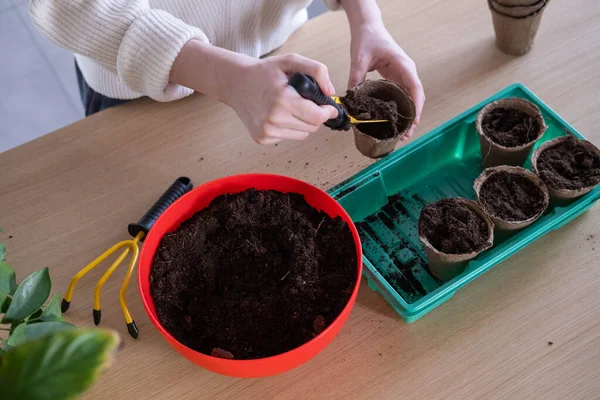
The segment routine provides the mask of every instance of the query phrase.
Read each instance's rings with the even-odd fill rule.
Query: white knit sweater
[[[171,101],[191,94],[193,90],[169,82],[170,70],[183,45],[191,39],[195,38],[219,47],[257,57],[267,54],[282,45],[292,33],[308,19],[306,9],[312,0],[30,0],[30,14],[33,22],[47,39],[74,52],[81,71],[90,87],[99,93],[112,98],[131,99],[146,95],[158,101]],[[324,0],[326,5],[333,10],[339,8],[339,0]]]

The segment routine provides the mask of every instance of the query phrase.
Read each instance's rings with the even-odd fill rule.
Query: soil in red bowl
[[[485,247],[488,242],[489,236],[488,227],[484,219],[479,215],[463,204],[457,202],[452,199],[443,199],[433,203],[429,204],[423,208],[419,220],[419,231],[421,235],[425,237],[434,248],[446,254],[465,254],[478,251]]]
[[[485,114],[482,121],[482,132],[494,142],[502,146],[509,147],[516,147],[529,143],[537,138],[541,128],[536,119],[523,111],[510,108],[499,107],[492,110]]]
[[[208,206],[183,223],[175,232],[165,235],[157,250],[150,275],[150,289],[159,321],[178,341],[199,352],[223,358],[254,359],[280,354],[304,344],[322,331],[338,316],[349,300],[357,278],[356,248],[349,226],[339,217],[333,218],[312,208],[301,195],[251,189],[237,194],[219,196]]]
[[[544,194],[540,188],[533,182],[522,175],[512,174],[505,171],[501,171],[493,174],[486,179],[481,186],[479,199],[491,213],[505,221],[524,221],[539,214],[546,206]]]
[[[574,137],[570,136],[567,140],[547,149],[541,153],[537,161],[537,166],[540,177],[547,184],[556,189],[569,189],[571,190],[584,188],[596,185],[600,183],[600,157],[582,144]]]

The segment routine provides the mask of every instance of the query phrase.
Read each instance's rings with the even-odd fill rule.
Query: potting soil
[[[552,187],[558,189],[578,189],[595,185],[600,183],[600,157],[583,145],[575,138],[570,135],[569,139],[542,152],[539,157],[537,163],[539,174],[543,181]]]
[[[340,313],[347,303],[354,287],[357,275],[356,249],[349,226],[338,217],[332,218],[308,205],[303,196],[272,191],[259,191],[251,189],[237,194],[219,196],[208,206],[183,223],[176,231],[165,236],[157,250],[150,276],[151,293],[160,323],[181,343],[205,354],[237,359],[254,359],[280,354],[304,344],[326,328]]]
[[[484,115],[482,122],[483,133],[489,137],[493,142],[506,147],[517,147],[528,143],[536,139],[541,128],[535,118],[520,110],[509,108],[499,107],[492,110]]]
[[[419,220],[419,231],[431,244],[437,250],[447,254],[464,254],[479,251],[486,246],[489,237],[487,224],[482,217],[463,204],[461,204],[452,199],[442,199],[442,200],[429,204],[423,208]]]
[[[491,212],[496,216],[506,221],[523,221],[533,217],[542,211],[545,205],[544,196],[543,192],[535,183],[523,176],[514,174],[504,171],[500,171],[490,176],[482,185],[480,191],[480,200],[486,207]]]
[[[370,96],[357,94],[350,89],[341,100],[348,114],[359,120],[389,120],[385,123],[361,124],[357,125],[358,129],[362,132],[377,139],[382,140],[389,139],[397,137],[400,133],[397,126],[400,118],[404,118],[399,114],[397,104],[393,101],[386,101]]]

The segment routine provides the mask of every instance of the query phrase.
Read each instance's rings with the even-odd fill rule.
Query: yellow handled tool
[[[139,245],[160,215],[174,202],[193,187],[191,180],[186,177],[179,177],[141,219],[135,224],[129,224],[128,229],[133,239],[123,241],[116,244],[110,248],[77,273],[72,279],[61,304],[61,308],[63,313],[69,309],[76,283],[88,273],[118,250],[124,249],[118,257],[99,280],[95,288],[94,296],[93,317],[96,326],[101,322],[101,311],[100,296],[102,287],[131,251],[132,255],[127,272],[120,289],[119,300],[129,333],[134,338],[138,338],[139,330],[131,316],[126,303],[126,293],[129,283],[134,271],[139,254]]]
[[[338,110],[338,116],[325,122],[324,125],[334,130],[345,130],[348,124],[376,123],[388,122],[388,120],[359,120],[347,114],[339,97],[335,96],[329,97],[324,94],[316,83],[313,78],[304,74],[297,72],[291,76],[288,83],[304,98],[314,102],[318,105],[330,105],[334,107]]]

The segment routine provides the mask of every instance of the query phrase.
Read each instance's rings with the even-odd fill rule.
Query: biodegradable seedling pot
[[[496,46],[503,52],[510,55],[520,56],[526,54],[531,48],[540,25],[543,13],[547,3],[538,10],[524,16],[518,17],[507,15],[499,11],[492,5],[491,0],[487,0],[491,12],[496,38]]]
[[[494,1],[500,5],[507,7],[516,7],[533,6],[544,1],[545,0],[496,0]]]
[[[542,115],[538,107],[529,101],[519,98],[505,98],[490,103],[481,109],[476,118],[476,129],[479,135],[482,163],[484,168],[501,165],[506,165],[521,166],[526,160],[532,148],[535,144],[543,135],[547,128]],[[514,147],[507,147],[495,142],[484,132],[482,124],[486,114],[497,108],[501,108],[514,109],[522,111],[534,118],[539,129],[535,138],[527,143]]]
[[[586,140],[581,140],[569,135],[563,136],[542,143],[531,155],[531,162],[533,171],[543,179],[543,175],[540,170],[538,164],[539,158],[545,151],[554,147],[566,141],[575,139],[581,145],[588,149],[590,152],[595,154],[600,158],[600,149],[590,142]],[[596,187],[597,184],[587,186],[576,189],[571,189],[555,187],[550,182],[546,182],[550,195],[552,200],[561,202],[576,199],[586,194]]]
[[[490,218],[493,222],[496,228],[501,231],[513,231],[525,228],[538,219],[546,209],[549,203],[549,193],[547,188],[543,181],[535,174],[521,167],[507,166],[498,166],[485,169],[474,182],[474,189],[479,203],[484,211]],[[482,188],[491,177],[501,172],[505,172],[509,174],[523,177],[530,181],[541,191],[543,198],[543,202],[538,211],[532,216],[528,218],[520,220],[510,220],[498,215],[494,209],[482,198],[481,193]]]
[[[482,252],[492,247],[494,239],[494,227],[493,223],[479,205],[475,201],[459,198],[454,198],[450,199],[443,199],[437,202],[427,205],[432,206],[442,201],[446,201],[450,200],[465,206],[482,218],[486,225],[487,229],[487,237],[483,246],[479,250],[460,254],[451,254],[442,252],[435,247],[424,234],[422,221],[423,211],[419,219],[419,237],[425,248],[430,270],[434,276],[443,281],[448,281],[463,272],[468,262],[476,257]]]
[[[396,126],[399,133],[394,138],[380,140],[368,134],[373,130],[378,129],[378,124],[358,124],[352,126],[356,147],[365,156],[375,159],[380,158],[394,151],[397,143],[412,127],[415,116],[415,106],[408,91],[392,81],[383,79],[379,80],[368,80],[361,83],[351,90],[358,95],[366,95],[386,101],[395,101],[398,111],[404,118],[400,118]]]
[[[535,3],[531,5],[526,5],[506,6],[501,4],[496,0],[489,0],[490,5],[498,12],[506,16],[515,18],[519,18],[526,17],[539,11],[541,8],[546,7],[550,0],[540,0]]]

